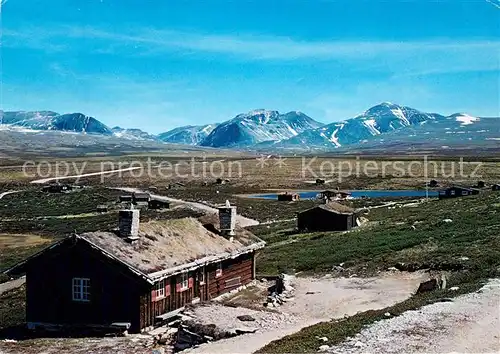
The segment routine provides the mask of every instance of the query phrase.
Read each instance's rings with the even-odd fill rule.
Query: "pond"
[[[350,192],[353,198],[385,198],[410,197],[426,197],[426,190],[355,190]],[[299,194],[301,199],[315,199],[320,191],[307,191],[295,192]],[[270,199],[272,200],[277,199],[278,193],[267,193],[265,194],[251,195],[250,198],[266,199]],[[428,197],[438,197],[438,191],[428,191]]]

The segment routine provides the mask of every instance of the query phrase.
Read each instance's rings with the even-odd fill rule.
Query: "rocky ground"
[[[0,341],[0,354],[12,354],[16,353],[31,354],[55,354],[59,353],[86,354],[103,354],[107,353],[122,354],[127,354],[131,353],[138,354],[151,354],[154,348],[158,348],[160,354],[173,353],[172,347],[157,347],[153,342],[153,337],[148,335],[132,335],[127,337],[89,338],[44,338],[20,341],[6,340]]]
[[[336,346],[329,348],[327,344],[321,349],[330,353],[410,353],[415,352],[438,353],[500,353],[500,280],[496,279],[491,281],[478,292],[460,296],[449,302],[441,302],[426,306],[416,311],[409,311],[400,316],[377,322],[362,331],[357,335]]]
[[[296,332],[303,328],[319,322],[354,314],[361,311],[387,307],[408,298],[417,289],[419,282],[427,276],[421,272],[409,273],[393,272],[395,273],[383,273],[373,278],[335,278],[328,276],[319,278],[305,277],[296,278],[293,282],[295,290],[293,299],[278,307],[260,311],[216,305],[197,307],[193,312],[199,322],[207,324],[213,323],[220,327],[228,329],[239,327],[251,327],[255,329],[255,333],[242,335],[201,345],[187,351],[194,353],[252,353],[272,341]],[[238,320],[239,315],[251,315],[256,321],[246,322]]]

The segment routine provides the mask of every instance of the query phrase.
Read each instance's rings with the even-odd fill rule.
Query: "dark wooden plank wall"
[[[212,264],[207,267],[207,272],[209,299],[216,297],[235,289],[252,281],[254,276],[253,271],[253,253],[249,253],[241,256],[235,259],[230,259],[222,262],[222,274],[220,277],[216,277],[217,264]],[[240,277],[239,282],[233,280]]]
[[[180,275],[171,277],[166,280],[166,284],[170,284],[170,292],[162,299],[153,299],[152,293],[154,286],[142,295],[140,301],[140,318],[141,328],[143,328],[155,325],[155,317],[182,307],[193,302],[193,299],[199,297],[201,301],[206,301],[237,288],[250,282],[254,279],[254,254],[250,253],[241,256],[235,259],[226,260],[222,262],[222,275],[216,278],[217,263],[211,264],[203,268],[205,272],[205,283],[199,286],[199,293],[194,295],[196,272],[202,271],[199,269],[188,273],[188,277],[193,280],[189,282],[193,285],[186,290],[179,292],[177,290],[177,284],[180,280]]]
[[[148,288],[147,283],[139,281],[120,264],[104,256],[84,242],[80,241],[73,244],[68,242],[47,252],[34,260],[27,268],[27,321],[57,324],[83,325],[88,324],[108,325],[114,322],[131,322],[131,331],[140,331],[140,313],[137,307],[141,293]],[[72,301],[72,278],[90,278],[90,301],[85,302]]]

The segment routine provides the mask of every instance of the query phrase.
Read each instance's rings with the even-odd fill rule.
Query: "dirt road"
[[[69,179],[78,179],[84,177],[96,176],[101,175],[112,174],[131,171],[136,170],[141,168],[143,167],[130,167],[128,168],[118,169],[96,172],[83,174],[70,176],[65,176],[53,177],[35,180],[30,182],[33,184],[43,184],[49,182],[62,180]]]
[[[6,192],[0,193],[0,199],[1,199],[7,195],[22,192],[20,191],[8,191]]]
[[[458,297],[451,302],[442,302],[426,306],[416,311],[409,311],[400,316],[390,319],[380,321],[365,329],[353,338],[337,346],[330,348],[329,353],[409,353],[413,352],[440,353],[500,353],[500,280],[496,279],[491,281],[478,292],[465,295]]]
[[[23,277],[6,282],[0,284],[0,294],[1,294],[12,289],[17,288],[24,284],[26,280],[26,279],[23,275]]]
[[[173,202],[190,206],[193,208],[210,213],[216,213],[219,211],[215,208],[202,203],[186,201],[165,196],[154,194],[149,193],[151,197],[159,200]],[[241,227],[246,227],[258,225],[259,221],[252,219],[248,218],[238,214],[236,221]],[[122,187],[120,188],[113,188],[115,189],[123,191],[130,193],[136,192],[140,193],[144,193],[144,191],[134,188],[130,188]]]
[[[275,314],[269,314],[270,318],[266,320],[266,314],[262,314],[261,323],[272,321],[272,325],[259,328],[256,333],[244,335],[202,345],[187,352],[194,353],[252,353],[274,340],[296,332],[305,327],[324,321],[349,315],[353,315],[357,312],[387,307],[408,298],[414,292],[425,275],[419,272],[406,274],[397,272],[384,274],[375,278],[297,278],[295,282],[295,299],[276,309],[283,315],[284,320],[278,321],[274,320]],[[224,324],[217,321],[230,321],[234,316],[229,313],[225,314],[223,307],[213,317],[206,320],[223,328]]]

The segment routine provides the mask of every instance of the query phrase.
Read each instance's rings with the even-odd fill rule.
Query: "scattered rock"
[[[254,333],[257,331],[257,328],[235,328],[234,331],[237,335],[243,334]]]
[[[395,267],[390,267],[386,270],[391,271],[397,271],[399,270]]]
[[[445,223],[450,223],[454,221],[451,219],[443,219],[445,220],[441,220]]]
[[[455,287],[452,287],[448,290],[455,291],[459,290],[459,287],[457,286],[453,286]]]
[[[319,347],[318,350],[318,351],[323,352],[328,350],[331,348],[327,345],[323,345]]]
[[[435,290],[439,288],[438,282],[437,279],[431,279],[431,280],[424,282],[422,282],[417,290],[417,294],[418,294]]]
[[[305,293],[307,294],[306,295],[314,294],[318,293],[313,291],[309,291]]]
[[[319,337],[318,339],[324,342],[328,342],[329,339],[326,337]]]
[[[343,272],[345,269],[341,266],[334,266],[333,265],[332,270],[338,272]]]
[[[361,348],[359,347],[364,347],[365,345],[363,342],[359,341],[358,341],[353,345],[356,347]]]
[[[470,260],[469,259],[469,257],[463,256],[459,258],[459,260],[464,261]]]
[[[391,317],[392,316],[390,312],[387,312],[383,315],[386,317]]]
[[[255,318],[249,315],[239,315],[241,316],[237,316],[238,320],[243,321],[255,321]]]

